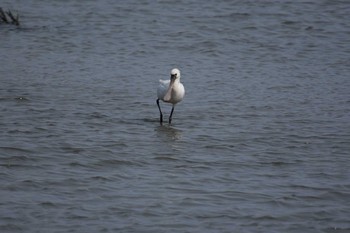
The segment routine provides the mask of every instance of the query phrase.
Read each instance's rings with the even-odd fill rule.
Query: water
[[[0,232],[343,232],[350,232],[350,173],[350,78],[350,24],[349,19],[350,5],[349,1],[214,1],[97,1],[4,1],[0,6],[20,13],[21,26],[0,25],[0,81]],[[172,125],[158,125],[159,113],[155,102],[158,79],[167,79],[173,66],[180,68],[186,91],[185,99],[175,107]],[[166,119],[172,107],[162,103]]]

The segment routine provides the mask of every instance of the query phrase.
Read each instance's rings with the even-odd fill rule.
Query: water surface
[[[348,20],[350,5],[347,1],[218,1],[214,3],[198,1],[86,1],[5,1],[0,5],[5,9],[18,10],[22,26],[0,25],[1,44],[0,87],[0,232],[349,232],[350,171],[350,78],[350,25]],[[185,99],[175,107],[172,125],[158,123],[159,112],[155,103],[158,80],[168,78],[173,67],[180,68],[186,91]],[[172,107],[162,103],[166,119]]]

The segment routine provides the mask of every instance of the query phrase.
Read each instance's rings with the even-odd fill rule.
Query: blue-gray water
[[[350,1],[344,1],[178,1],[77,1],[3,0],[0,7],[19,12],[21,27],[0,24],[0,232],[274,232],[342,232],[350,232]],[[159,113],[155,102],[158,79],[169,79],[172,67],[180,68],[186,91],[185,99],[175,107],[172,125],[158,123]],[[166,119],[172,106],[162,104]]]

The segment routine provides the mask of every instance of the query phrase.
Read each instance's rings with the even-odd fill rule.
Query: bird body
[[[175,104],[183,100],[185,93],[185,89],[183,85],[180,81],[180,71],[176,68],[171,70],[171,76],[170,80],[159,80],[159,85],[157,91],[157,103],[160,113],[160,122],[161,124],[163,120],[162,117],[162,112],[159,104],[159,100],[162,100],[163,102],[170,103],[173,105],[171,113],[169,119],[169,124],[171,123],[172,115],[174,110]]]
[[[158,88],[157,91],[157,95],[159,99],[163,101],[168,103],[175,104],[179,102],[183,99],[185,92],[184,85],[177,80],[175,80],[175,81],[172,88],[169,90],[170,80],[159,80],[160,83]],[[169,92],[168,96],[167,97],[167,92]]]

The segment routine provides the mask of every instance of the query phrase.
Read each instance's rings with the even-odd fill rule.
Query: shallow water
[[[201,1],[127,1],[123,3],[112,1],[4,1],[1,5],[4,9],[19,10],[21,27],[0,24],[1,45],[0,86],[0,232],[349,232],[350,198],[350,78],[350,26],[348,18],[350,5],[347,1],[220,1],[205,3]],[[158,123],[159,113],[155,102],[158,79],[167,79],[172,67],[180,68],[186,91],[185,99],[175,107],[172,125]],[[167,118],[172,106],[161,103]]]

